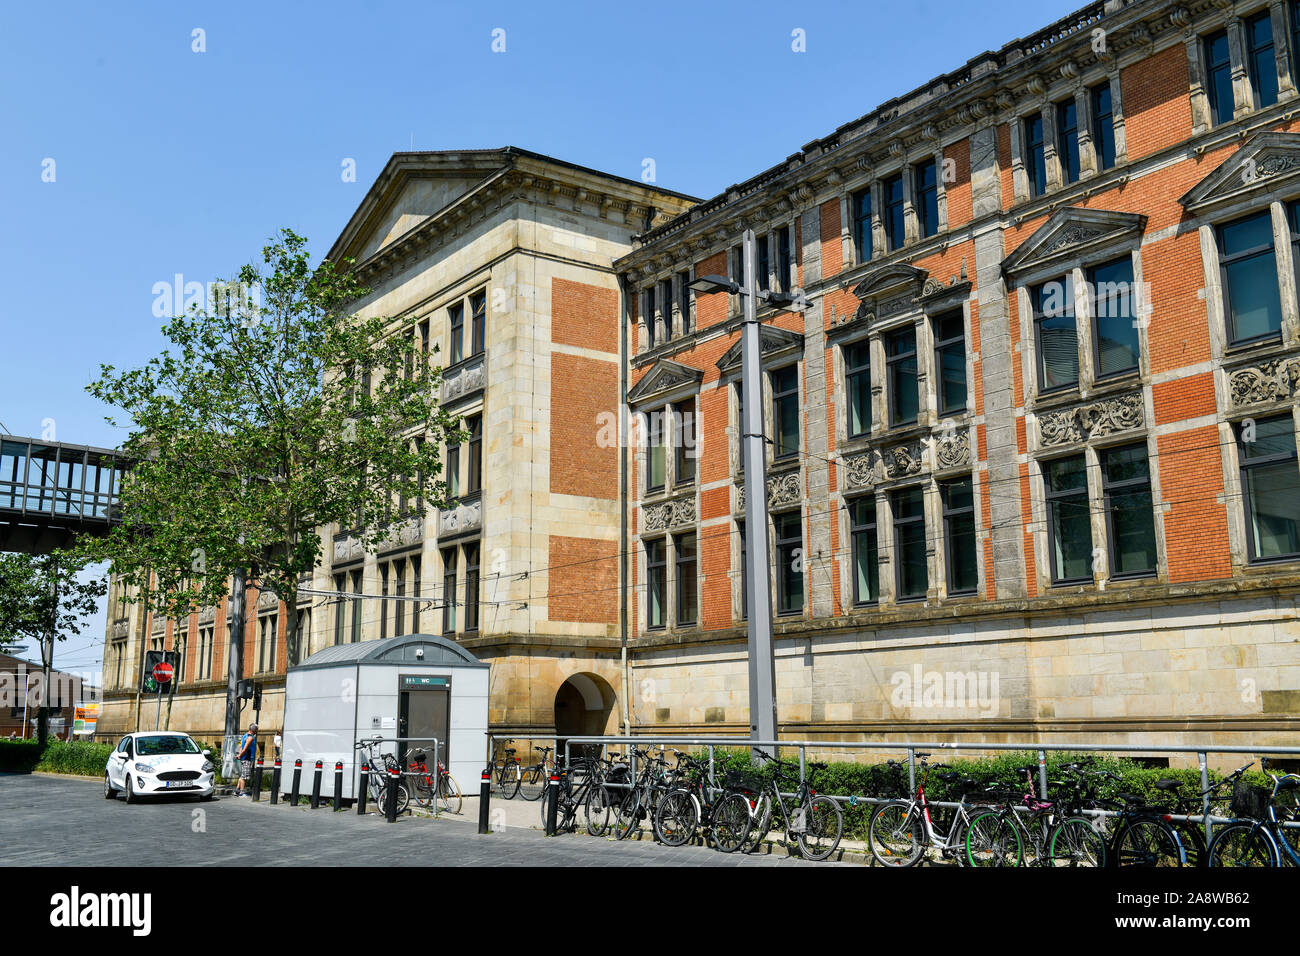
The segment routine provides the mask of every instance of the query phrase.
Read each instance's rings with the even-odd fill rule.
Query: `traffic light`
[[[255,713],[260,713],[262,702],[262,689],[259,683],[255,687],[252,700],[252,707]]]
[[[240,680],[238,687],[238,697],[245,700],[253,698],[255,693],[255,682],[251,680]]]

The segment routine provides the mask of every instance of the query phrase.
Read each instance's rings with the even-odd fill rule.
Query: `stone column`
[[[836,518],[830,505],[829,458],[829,409],[827,401],[826,348],[823,311],[824,296],[812,301],[804,313],[804,404],[807,489],[807,536],[804,543],[811,615],[816,618],[830,617],[833,610],[833,590],[831,540],[831,522]],[[813,203],[797,221],[803,253],[805,286],[817,283],[822,277],[820,254],[821,236],[820,205]]]

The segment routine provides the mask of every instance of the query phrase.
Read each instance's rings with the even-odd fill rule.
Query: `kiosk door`
[[[406,750],[413,748],[427,749],[431,762],[433,753],[433,740],[438,740],[438,758],[445,766],[449,764],[448,744],[450,717],[450,677],[434,677],[405,675],[399,678],[399,737],[410,738],[410,742],[399,744],[399,758],[403,767],[407,767]]]

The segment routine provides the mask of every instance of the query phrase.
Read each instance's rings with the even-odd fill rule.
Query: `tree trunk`
[[[50,586],[52,599],[51,614],[46,633],[42,641],[43,684],[40,699],[41,703],[38,713],[38,743],[43,751],[47,743],[49,724],[49,708],[55,635],[55,627],[58,611],[58,557],[51,557],[50,566]]]
[[[300,660],[300,637],[299,630],[301,618],[297,606],[297,596],[296,591],[284,599],[286,604],[286,669],[297,665]]]
[[[239,570],[234,576],[233,592],[228,604],[228,676],[222,757],[222,776],[228,780],[234,777],[236,754],[239,736],[240,701],[238,691],[243,669],[243,649],[246,587],[244,572]]]

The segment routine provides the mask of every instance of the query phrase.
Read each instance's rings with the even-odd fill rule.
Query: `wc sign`
[[[403,689],[436,688],[446,688],[448,685],[448,678],[444,677],[418,676],[405,676],[403,679]]]

